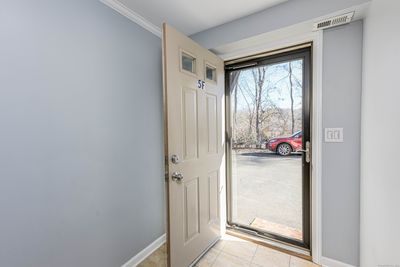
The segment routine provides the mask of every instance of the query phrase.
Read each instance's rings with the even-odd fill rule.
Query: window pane
[[[195,73],[195,67],[196,59],[193,57],[183,52],[182,53],[182,69],[183,69],[192,73]]]
[[[206,78],[209,80],[216,81],[216,69],[213,67],[206,65]]]

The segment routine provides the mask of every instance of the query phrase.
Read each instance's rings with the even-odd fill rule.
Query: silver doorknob
[[[171,176],[172,180],[176,182],[182,182],[183,180],[183,176],[182,174],[177,172],[173,172]]]

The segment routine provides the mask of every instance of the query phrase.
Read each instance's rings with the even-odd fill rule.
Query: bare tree
[[[240,75],[240,69],[239,71],[235,71],[230,74],[231,75],[230,80],[231,92],[231,96],[233,92],[234,100],[233,98],[234,104],[233,119],[235,124],[237,121],[237,103],[238,87],[238,83]]]
[[[298,63],[302,61],[291,61],[289,62],[283,66],[286,71],[287,71],[288,75],[288,86],[290,99],[290,103],[291,125],[291,133],[295,132],[296,125],[295,120],[296,122],[295,109],[295,102],[294,98],[298,96],[295,96],[295,91],[297,91],[302,88],[302,84],[299,80],[295,73],[295,69],[302,68],[302,64],[301,62],[300,67]]]
[[[252,129],[254,114],[254,105],[250,104],[248,99],[247,98],[245,93],[243,92],[245,91],[242,86],[239,86],[239,89],[244,100],[247,106],[248,112],[248,136],[251,136],[252,134]]]
[[[292,66],[292,62],[289,62],[289,82],[290,97],[291,103],[291,131],[292,135],[294,132],[295,123],[294,112],[294,99],[293,94],[294,88],[292,79],[293,73]]]
[[[233,142],[240,146],[261,148],[262,144],[264,140],[272,137],[294,133],[301,125],[301,111],[297,106],[301,97],[301,93],[302,83],[300,74],[302,66],[296,61],[274,65],[255,67],[250,69],[244,70],[231,76],[232,115],[232,122],[234,127],[233,138]],[[285,101],[288,105],[282,106],[281,101]]]
[[[262,112],[262,101],[263,89],[265,81],[265,75],[267,67],[261,67],[253,69],[252,68],[252,73],[254,81],[255,91],[255,119],[256,141],[256,145],[258,149],[261,145],[262,140],[261,139],[260,128]]]
[[[265,128],[263,127],[271,117],[275,116],[278,112],[276,103],[270,99],[270,92],[273,90],[277,90],[276,84],[282,80],[271,82],[267,74],[269,66],[263,66],[251,69],[248,73],[250,76],[244,75],[244,77],[249,77],[249,79],[241,79],[237,90],[242,94],[239,97],[246,103],[248,111],[248,129],[247,134],[250,139],[257,148],[260,148],[264,139],[264,134]]]

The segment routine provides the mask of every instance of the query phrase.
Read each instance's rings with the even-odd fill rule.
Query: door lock
[[[171,156],[171,162],[174,164],[178,164],[179,163],[179,159],[178,155],[175,155],[175,154]]]
[[[171,176],[172,180],[179,183],[183,181],[183,176],[182,174],[177,172],[173,172]]]
[[[305,161],[308,163],[310,163],[311,159],[310,145],[310,141],[307,141],[306,144],[306,149],[304,150],[302,149],[297,151],[300,152],[301,152],[305,153]]]

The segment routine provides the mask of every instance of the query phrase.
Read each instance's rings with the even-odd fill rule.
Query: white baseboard
[[[151,254],[166,242],[166,234],[165,234],[158,238],[148,246],[133,257],[127,262],[121,267],[134,267],[136,266],[144,260]]]
[[[346,263],[345,263],[332,259],[325,257],[321,257],[321,265],[324,267],[357,267]]]

